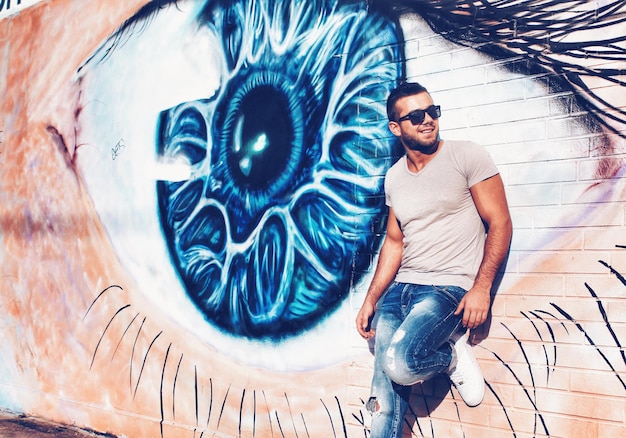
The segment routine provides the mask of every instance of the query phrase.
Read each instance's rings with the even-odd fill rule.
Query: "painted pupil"
[[[238,118],[233,131],[232,146],[228,158],[231,174],[240,185],[251,188],[260,188],[270,183],[285,170],[293,140],[293,126],[291,122],[287,100],[282,93],[272,87],[262,86],[251,90],[242,100]]]

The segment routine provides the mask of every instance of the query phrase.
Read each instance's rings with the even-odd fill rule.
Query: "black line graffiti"
[[[120,139],[115,145],[115,146],[111,148],[111,155],[113,160],[116,160],[126,148],[126,143],[125,145],[124,139]]]
[[[145,323],[147,318],[144,317],[138,329],[133,343],[131,355],[129,365],[129,381],[131,393],[133,394],[133,399],[136,394],[140,379],[140,378],[137,379],[137,383],[133,392],[133,369],[135,353],[140,335]]]
[[[167,348],[163,364],[160,383],[159,394],[160,418],[159,426],[160,428],[160,436],[163,437],[164,433],[163,427],[164,421],[164,410],[163,389],[163,385],[165,378],[165,373],[167,362],[172,344],[170,343]]]
[[[113,322],[114,319],[124,310],[130,307],[130,305],[126,305],[122,307],[121,307],[110,320],[107,324],[102,333],[94,350],[90,366],[90,370],[93,366],[93,363],[95,359],[96,354],[101,343],[108,329]]]
[[[626,384],[617,367],[605,347],[597,344],[583,322],[578,321],[567,311],[565,306],[555,302],[550,302],[551,309],[520,310],[520,314],[532,327],[532,332],[524,331],[523,337],[506,324],[502,324],[521,354],[527,371],[524,376],[497,351],[482,345],[478,346],[493,356],[514,380],[522,391],[534,414],[535,422],[532,435],[550,436],[550,424],[542,411],[539,394],[542,389],[551,387],[550,377],[562,366],[568,366],[558,359],[560,333],[568,337],[572,333],[568,326],[573,325],[584,337],[588,345],[610,369],[615,378],[626,391]],[[255,437],[257,422],[261,420],[260,413],[265,410],[273,435],[275,423],[280,437],[290,435],[285,428],[292,429],[296,436],[310,436],[305,412],[293,412],[289,394],[285,392],[283,397],[288,407],[286,413],[269,403],[263,390],[264,407],[257,403],[257,390],[252,391],[252,412],[248,412],[246,397],[250,392],[242,387],[239,403],[238,427],[240,435],[244,429],[244,418],[252,418],[252,430]],[[437,408],[430,406],[434,395],[443,399],[449,391],[455,404],[457,399],[445,379],[434,379],[433,388],[426,389],[421,385],[417,385],[413,395],[420,400],[421,409],[412,402],[406,421],[408,427],[414,429],[413,436],[438,436],[436,424],[431,416]],[[204,373],[198,364],[193,364],[195,433],[201,434],[219,431],[222,419],[226,412],[228,400],[232,397],[232,383],[228,385],[225,394],[218,400],[213,387],[213,377],[208,378],[208,387],[206,421],[201,426],[199,379]],[[183,360],[182,353],[175,365],[175,373],[170,384],[166,378],[166,369],[170,361],[169,356],[175,344],[169,343],[161,366],[161,380],[158,388],[152,388],[159,393],[159,413],[154,417],[159,419],[161,438],[167,438],[163,425],[167,422],[164,396],[167,386],[171,385],[172,404],[171,408],[172,422],[176,424],[176,389]],[[129,364],[130,391],[134,399],[138,390],[144,368],[149,366],[149,353],[164,333],[160,330],[153,336],[143,355],[135,357],[139,334],[146,329],[144,316],[135,336]],[[348,438],[348,425],[339,395],[333,395],[334,409],[323,399],[319,399],[319,409],[324,411],[328,419],[328,436]],[[602,322],[619,350],[622,361],[626,363],[622,343],[608,316],[601,294],[585,282],[586,288]],[[118,316],[131,306],[127,304],[117,309],[97,336],[89,368],[93,367],[105,336],[114,324],[124,324]],[[517,434],[516,425],[496,385],[488,380],[484,383],[499,405],[503,416],[513,436]],[[535,366],[539,357],[533,357],[526,347],[526,343],[534,343],[537,339],[540,343],[546,380],[539,384]],[[94,312],[97,303],[102,303],[112,292],[125,293],[121,286],[111,285],[100,292],[89,306],[83,319]],[[369,437],[364,400],[360,400],[361,408],[351,414],[351,418],[362,428],[364,437]],[[626,287],[626,279],[623,274],[604,261],[598,260],[601,264]],[[220,405],[219,413],[214,430],[209,427],[213,412],[213,403],[218,401]],[[133,379],[134,361],[141,365],[137,378]],[[124,336],[137,318],[138,314],[123,329]],[[462,418],[457,406],[458,425],[462,428]],[[119,342],[115,345],[112,356],[119,350]],[[547,330],[547,335],[539,329],[539,324]],[[528,333],[534,333],[535,339]]]
[[[553,79],[567,89],[572,90],[577,101],[583,110],[597,117],[598,122],[614,133],[623,137],[626,126],[626,110],[603,97],[597,86],[590,86],[595,80],[610,85],[626,86],[622,69],[610,62],[626,59],[626,34],[616,30],[626,22],[626,18],[623,13],[624,1],[618,0],[599,2],[578,1],[504,0],[495,2],[400,0],[368,0],[373,4],[382,4],[389,10],[398,13],[413,11],[419,14],[442,36],[456,43],[474,48],[500,58],[503,52],[517,54],[531,62],[527,68],[540,68],[555,74]]]

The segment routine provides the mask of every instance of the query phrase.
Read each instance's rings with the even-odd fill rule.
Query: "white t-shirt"
[[[418,173],[410,172],[405,155],[388,170],[385,179],[386,204],[393,209],[404,236],[402,262],[396,277],[397,282],[432,285],[454,285],[468,290],[472,286],[482,259],[486,234],[484,225],[476,209],[469,188],[476,184],[497,174],[498,170],[485,148],[475,143],[467,141],[444,141],[434,158]]]

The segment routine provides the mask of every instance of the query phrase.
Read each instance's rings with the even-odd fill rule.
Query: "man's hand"
[[[364,339],[369,340],[374,337],[375,331],[371,327],[371,322],[375,311],[375,307],[369,300],[365,300],[356,318],[356,327],[358,332]]]
[[[491,303],[489,291],[483,291],[476,288],[471,288],[465,295],[459,304],[455,312],[455,315],[460,315],[463,311],[462,324],[465,328],[474,329],[484,323],[487,319]]]
[[[386,234],[380,252],[374,276],[371,282],[362,306],[356,318],[356,327],[358,332],[364,339],[369,340],[374,337],[375,332],[371,327],[372,320],[374,316],[376,303],[382,295],[394,278],[401,263],[403,246],[403,234],[401,230],[392,208],[389,208]]]

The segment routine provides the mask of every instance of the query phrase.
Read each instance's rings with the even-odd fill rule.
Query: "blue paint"
[[[369,10],[365,4],[325,2],[212,2],[203,11],[200,23],[222,38],[227,77],[216,98],[184,102],[161,113],[158,152],[163,158],[182,158],[192,163],[192,178],[182,182],[158,182],[157,187],[162,228],[174,264],[190,298],[211,323],[232,335],[278,340],[304,332],[332,313],[347,296],[351,286],[367,271],[380,242],[385,223],[382,177],[397,154],[393,137],[388,134],[384,103],[389,90],[394,87],[401,74],[397,24]]]

